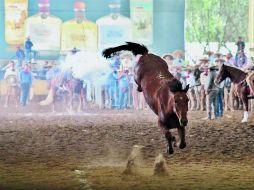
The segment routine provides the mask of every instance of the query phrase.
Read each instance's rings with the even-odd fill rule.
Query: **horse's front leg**
[[[179,140],[180,138],[179,147],[180,149],[184,149],[186,147],[185,134],[185,127],[179,127],[178,130]]]
[[[158,125],[162,131],[165,136],[166,139],[168,143],[167,149],[167,153],[169,154],[173,154],[174,152],[173,148],[173,144],[174,138],[169,130],[161,121],[158,121]]]

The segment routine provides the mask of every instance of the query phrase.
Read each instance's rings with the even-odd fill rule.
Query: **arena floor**
[[[134,111],[130,110],[118,111],[114,110],[92,111],[83,114],[47,113],[40,110],[33,114],[21,108],[6,112],[1,107],[0,142],[0,190],[31,190],[29,189],[69,190],[73,189],[116,190],[128,190],[199,189],[254,189],[254,136],[253,115],[248,124],[240,124],[242,113],[238,111],[225,113],[224,119],[208,121],[201,120],[205,117],[205,112],[190,112],[189,117],[190,122],[187,130],[187,138],[188,148],[184,150],[175,149],[175,154],[170,156],[165,153],[166,141],[158,128],[155,115],[148,110],[144,111]],[[153,170],[155,158],[159,153],[163,153],[167,165],[168,175],[159,177],[153,175]],[[122,173],[126,168],[127,160],[135,145],[140,145],[139,159],[135,163],[135,172],[129,176]]]

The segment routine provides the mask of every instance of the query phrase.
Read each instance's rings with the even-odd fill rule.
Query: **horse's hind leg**
[[[174,138],[171,133],[167,128],[162,122],[158,121],[158,124],[164,134],[167,141],[168,142],[167,151],[168,154],[173,154],[174,152],[172,142],[173,144]]]
[[[244,110],[245,108],[244,113],[244,114],[243,118],[242,123],[244,123],[248,121],[248,115],[249,107],[248,102],[249,104],[248,99],[246,94],[243,94],[246,92],[242,92],[242,94],[241,98],[244,105]]]
[[[180,141],[179,146],[180,149],[184,149],[186,147],[185,134],[185,127],[179,127],[178,129],[178,133]]]

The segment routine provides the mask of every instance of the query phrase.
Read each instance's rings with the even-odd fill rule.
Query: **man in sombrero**
[[[212,119],[212,104],[214,108],[214,118],[217,118],[217,110],[218,106],[217,105],[218,91],[218,87],[215,83],[215,79],[217,75],[216,70],[217,70],[217,66],[213,63],[210,63],[209,67],[209,71],[208,76],[205,87],[205,89],[207,97],[207,118],[205,118],[209,120]]]

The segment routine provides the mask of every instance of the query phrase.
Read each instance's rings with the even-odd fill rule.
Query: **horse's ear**
[[[189,83],[185,88],[184,90],[183,88],[183,92],[187,93],[189,89]]]

